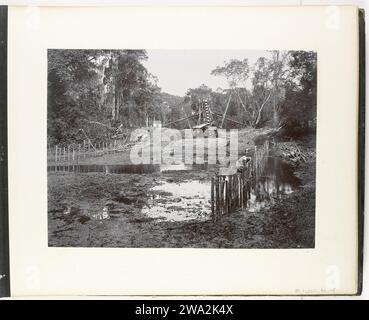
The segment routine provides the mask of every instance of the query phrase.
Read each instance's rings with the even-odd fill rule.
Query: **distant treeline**
[[[53,50],[48,51],[48,133],[49,143],[62,143],[84,139],[81,128],[92,139],[104,139],[114,134],[117,128],[132,128],[150,125],[156,119],[165,124],[191,115],[197,102],[207,98],[213,111],[222,115],[228,104],[227,118],[236,120],[245,126],[260,127],[282,127],[286,135],[304,134],[315,129],[316,121],[316,95],[317,75],[316,70],[317,58],[316,53],[304,51],[269,51],[269,57],[260,57],[254,65],[250,65],[248,59],[240,60],[232,59],[208,72],[216,76],[221,76],[227,79],[229,88],[214,91],[204,84],[197,88],[189,88],[185,97],[178,97],[161,91],[157,84],[157,78],[148,72],[142,62],[148,58],[145,50]],[[186,128],[196,123],[194,119],[174,123],[171,127]],[[226,128],[236,128],[242,125],[227,121]],[[221,117],[214,117],[215,122],[220,125]]]

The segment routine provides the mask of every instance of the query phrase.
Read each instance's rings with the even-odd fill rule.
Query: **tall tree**
[[[273,121],[273,125],[276,127],[280,125],[279,113],[279,109],[280,105],[284,98],[285,90],[285,86],[287,79],[286,75],[288,72],[287,64],[290,57],[289,53],[287,52],[276,50],[271,51],[271,58],[269,61],[269,67],[271,72],[272,80],[272,88],[273,86],[272,95],[272,105]]]
[[[124,107],[130,109],[125,113],[129,117],[132,105],[132,98],[137,90],[145,89],[148,85],[148,72],[141,62],[147,58],[147,53],[143,50],[111,50],[106,53],[108,57],[108,61],[104,71],[104,83],[112,93],[111,95],[112,103],[112,119],[114,122],[118,122],[122,120],[121,116],[121,112]]]
[[[100,112],[99,103],[100,92],[99,75],[96,70],[94,61],[100,53],[99,51],[87,50],[48,50],[48,135],[57,141],[74,139],[82,125],[84,119],[96,116]]]
[[[160,90],[153,76],[149,74],[142,63],[147,57],[145,50],[48,50],[48,135],[58,142],[76,140],[82,128],[90,136],[104,136],[119,126],[142,126],[145,122],[145,117],[165,116],[160,99]]]
[[[286,125],[286,131],[290,134],[301,134],[307,132],[313,131],[316,126],[316,111],[317,77],[317,56],[315,52],[309,51],[290,51],[289,53],[291,58],[288,63],[289,67],[288,80],[286,84],[286,97],[282,106],[281,114]]]
[[[242,107],[246,113],[250,116],[249,112],[247,109],[246,103],[248,93],[246,87],[246,83],[249,79],[250,69],[248,60],[246,58],[242,60],[232,59],[228,62],[224,62],[224,66],[218,66],[213,70],[211,72],[212,75],[218,76],[222,76],[226,78],[231,89],[229,92],[229,97],[227,107],[230,106],[232,95]],[[245,97],[241,97],[242,94]]]

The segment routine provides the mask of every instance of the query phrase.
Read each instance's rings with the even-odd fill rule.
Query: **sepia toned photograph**
[[[244,50],[122,50],[48,49],[47,120],[48,246],[53,247],[185,248],[315,248],[315,236],[317,53],[311,51]]]

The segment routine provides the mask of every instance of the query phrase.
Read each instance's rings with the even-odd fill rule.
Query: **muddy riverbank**
[[[291,163],[291,169],[301,183],[291,192],[286,192],[277,198],[272,195],[266,206],[259,206],[257,210],[244,209],[224,217],[215,223],[210,216],[210,204],[206,194],[202,194],[201,189],[207,189],[207,185],[218,167],[205,167],[194,170],[159,170],[148,173],[127,173],[121,174],[105,172],[74,173],[66,172],[48,172],[48,206],[49,246],[108,247],[186,247],[209,248],[303,248],[314,247],[315,211],[315,157],[311,157],[303,161]],[[279,155],[281,160],[288,149],[294,150],[295,146],[290,146],[286,141],[283,145],[283,152]],[[306,152],[311,150],[310,146],[302,144],[298,147]],[[185,194],[177,194],[177,190],[187,190]],[[177,213],[174,219],[169,218]]]

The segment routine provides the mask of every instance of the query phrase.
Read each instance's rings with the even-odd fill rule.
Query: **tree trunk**
[[[271,91],[269,94],[262,104],[258,110],[256,120],[255,118],[254,126],[256,127],[259,123],[261,119],[262,111],[264,107],[268,101],[272,93]]]
[[[230,103],[232,95],[232,92],[231,92],[226,106],[223,116],[220,128],[223,128],[224,123],[226,116]]]
[[[273,124],[275,128],[277,126],[279,122],[279,118],[277,110],[277,96],[278,88],[276,83],[275,85],[273,97]]]
[[[251,121],[251,115],[249,111],[247,110],[246,105],[247,101],[246,103],[246,97],[245,99],[245,103],[243,102],[239,93],[238,90],[236,90],[239,101],[241,105],[249,117]]]
[[[277,126],[279,122],[279,118],[277,110],[278,96],[277,98],[278,92],[278,79],[280,75],[279,55],[279,51],[276,51],[274,57],[274,64],[275,64],[273,80],[274,84],[273,93],[273,126],[275,127]]]
[[[115,108],[114,115],[114,119],[115,121],[119,120],[119,118],[121,107],[123,103],[123,89],[121,83],[118,81],[116,81],[115,88],[115,99],[114,110]]]

